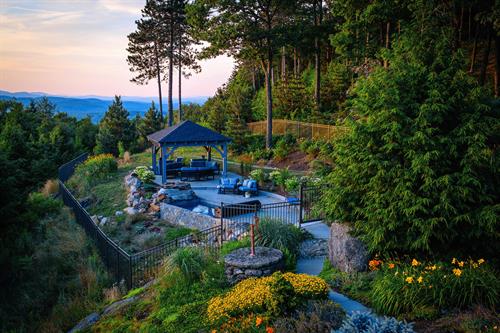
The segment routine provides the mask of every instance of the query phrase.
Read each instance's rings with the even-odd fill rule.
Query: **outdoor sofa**
[[[215,180],[215,173],[220,171],[217,162],[212,161],[208,161],[203,159],[204,160],[191,160],[190,167],[182,167],[180,170],[180,176],[181,180],[188,180],[193,179],[197,180],[206,179],[210,177]]]
[[[227,190],[228,191],[234,193],[238,193],[239,178],[220,178],[218,187],[218,193],[223,193],[225,194]]]
[[[183,166],[183,158],[178,158],[175,160],[167,160],[166,163],[166,173],[167,177],[172,177],[174,178],[178,176],[178,174]],[[160,160],[160,165],[159,163],[160,170],[160,174],[162,174],[162,166],[163,168],[161,157]]]
[[[257,195],[258,193],[258,185],[256,180],[250,179],[245,179],[242,184],[242,185],[238,187],[238,189],[240,193],[248,193],[251,195]]]

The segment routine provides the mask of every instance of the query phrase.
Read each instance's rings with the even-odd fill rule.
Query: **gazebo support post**
[[[227,177],[227,144],[223,144],[223,177]]]
[[[157,167],[157,163],[156,154],[157,150],[154,144],[152,147],[152,168],[153,172],[155,175],[158,174]]]
[[[161,163],[162,161],[162,184],[165,184],[167,179],[166,168],[167,154],[166,147],[165,145],[161,145],[161,154],[162,158]]]

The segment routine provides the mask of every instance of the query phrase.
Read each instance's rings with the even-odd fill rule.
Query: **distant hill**
[[[59,96],[51,95],[41,92],[11,92],[0,90],[0,100],[7,100],[14,99],[26,105],[30,103],[32,99],[37,99],[46,96],[50,101],[56,105],[58,112],[65,112],[79,119],[84,118],[89,114],[93,122],[98,123],[112,102],[113,97],[97,96]],[[153,99],[158,108],[158,102],[157,98],[122,96],[123,105],[129,111],[131,119],[139,113],[142,117],[150,106]],[[183,100],[183,104],[195,103],[202,104],[206,101],[207,97],[202,96],[198,97],[187,97]],[[178,109],[178,99],[173,99],[174,109]],[[167,107],[164,100],[163,106],[164,114],[166,113]]]

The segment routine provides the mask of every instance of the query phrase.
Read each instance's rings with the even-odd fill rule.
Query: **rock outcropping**
[[[329,259],[332,265],[344,272],[354,272],[363,271],[367,269],[368,254],[365,245],[358,239],[350,235],[350,227],[346,225],[338,223],[332,223],[330,228],[329,251]]]

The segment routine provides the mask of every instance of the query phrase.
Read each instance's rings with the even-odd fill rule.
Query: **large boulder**
[[[336,223],[332,223],[330,230],[330,237],[328,247],[328,253],[329,259],[332,265],[342,271],[347,273],[363,271],[367,269],[368,255],[365,245],[358,239],[350,235],[350,227],[344,224]]]

